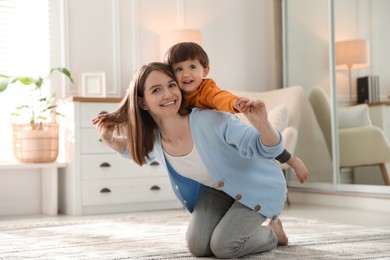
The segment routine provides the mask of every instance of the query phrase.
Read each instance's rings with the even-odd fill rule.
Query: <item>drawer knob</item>
[[[150,190],[155,191],[161,190],[160,189],[160,187],[156,185],[153,185],[150,189]]]
[[[150,166],[158,166],[159,164],[160,163],[156,161],[152,161],[154,162],[150,163]]]
[[[105,188],[101,189],[100,193],[111,193],[111,190],[108,188]]]
[[[101,163],[99,167],[103,168],[110,167],[112,166],[108,163],[106,162],[102,162],[104,163]]]

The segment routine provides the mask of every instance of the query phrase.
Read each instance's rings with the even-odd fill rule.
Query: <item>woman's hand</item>
[[[268,120],[268,115],[266,107],[264,102],[260,100],[249,100],[246,104],[245,112],[243,113],[247,118],[252,125],[258,130],[261,135],[261,140],[264,145],[270,146],[274,146],[280,142],[280,137],[278,132],[273,128]]]
[[[125,151],[127,143],[125,138],[118,136],[114,136],[115,124],[114,122],[104,120],[107,116],[108,115],[102,114],[92,119],[92,123],[95,125],[100,136],[103,141],[114,150],[121,153]]]
[[[96,127],[101,138],[107,143],[112,139],[114,130],[114,124],[111,122],[107,122],[109,121],[104,122],[104,120],[107,116],[106,114],[103,114],[99,115],[93,119],[92,118],[92,122]]]
[[[262,100],[248,100],[245,104],[245,108],[242,108],[243,112],[244,116],[245,115],[252,125],[258,129],[268,123],[268,116],[265,104]]]

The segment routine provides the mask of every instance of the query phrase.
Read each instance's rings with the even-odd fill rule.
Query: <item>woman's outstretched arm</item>
[[[258,130],[261,136],[261,140],[264,145],[268,146],[272,146],[277,145],[280,141],[280,136],[277,130],[274,128],[272,126],[268,119],[268,115],[266,107],[264,102],[260,100],[250,100],[246,103],[246,107],[243,113],[247,118],[252,125]]]
[[[127,142],[125,138],[121,136],[116,136],[114,135],[115,125],[113,122],[103,120],[107,117],[103,114],[92,119],[92,123],[96,126],[99,134],[102,140],[112,149],[120,153],[126,152],[125,151],[127,147]]]

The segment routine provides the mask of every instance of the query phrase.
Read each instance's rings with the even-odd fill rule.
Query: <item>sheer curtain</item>
[[[21,75],[26,76],[46,76],[50,69],[50,39],[49,0],[0,0],[0,74],[15,76]],[[12,145],[11,113],[18,104],[23,104],[23,101],[30,98],[25,86],[17,86],[13,85],[3,92],[0,92],[0,161],[4,161],[13,160]]]

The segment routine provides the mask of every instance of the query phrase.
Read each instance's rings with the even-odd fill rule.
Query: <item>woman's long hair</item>
[[[140,106],[140,100],[144,98],[145,82],[150,73],[157,70],[165,74],[175,80],[174,74],[170,66],[166,64],[158,62],[154,62],[143,66],[137,70],[132,80],[125,96],[121,102],[117,110],[109,114],[104,121],[109,121],[114,123],[117,132],[120,134],[121,130],[126,129],[127,131],[128,151],[133,161],[139,165],[146,164],[146,159],[149,159],[156,139],[157,129],[156,123],[147,110],[143,110]],[[183,116],[189,114],[191,109],[185,102],[183,97],[178,113]]]

